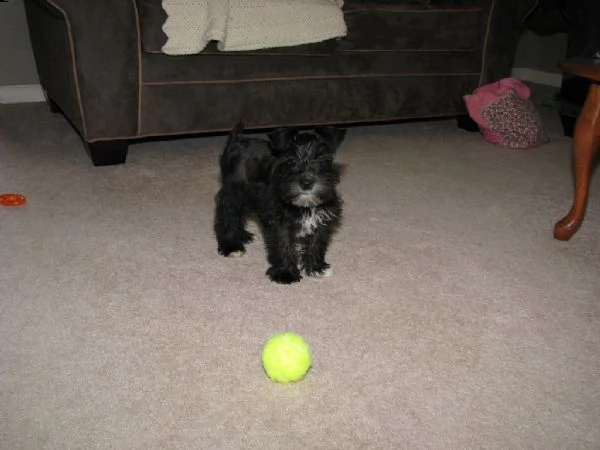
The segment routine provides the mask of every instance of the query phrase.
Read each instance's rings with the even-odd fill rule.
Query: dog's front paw
[[[307,276],[318,277],[329,277],[333,275],[333,271],[328,263],[323,263],[307,267],[306,266],[304,270]]]
[[[282,267],[273,267],[273,266],[268,269],[266,273],[270,280],[277,283],[282,284],[290,284],[295,282],[299,282],[302,278],[299,270],[295,267],[290,268]]]
[[[226,244],[222,244],[218,246],[218,253],[223,256],[228,257],[242,257],[245,253],[245,248],[242,244],[232,245]]]

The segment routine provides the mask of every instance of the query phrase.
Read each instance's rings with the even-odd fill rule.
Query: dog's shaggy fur
[[[263,230],[270,267],[266,273],[273,282],[287,284],[299,281],[302,277],[301,271],[308,276],[330,275],[330,266],[325,261],[325,256],[332,232],[339,222],[342,209],[341,199],[336,190],[336,186],[339,182],[339,173],[334,163],[335,153],[345,135],[345,130],[332,127],[321,127],[308,131],[301,131],[291,128],[281,129],[268,135],[268,140],[242,137],[243,126],[239,124],[232,132],[220,160],[222,186],[217,195],[215,225],[219,253],[225,256],[240,256],[245,250],[244,245],[252,241],[253,237],[246,229],[246,218],[253,213],[258,218]]]

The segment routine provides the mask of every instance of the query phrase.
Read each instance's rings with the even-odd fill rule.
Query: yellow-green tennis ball
[[[262,356],[262,364],[268,376],[274,381],[285,384],[301,380],[306,375],[312,364],[312,358],[311,351],[309,346],[300,335],[289,332],[285,332],[273,336],[268,340],[263,349]]]

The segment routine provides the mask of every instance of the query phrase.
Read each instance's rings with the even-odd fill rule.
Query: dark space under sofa
[[[463,96],[479,86],[509,75],[524,19],[534,10],[538,0],[346,0],[343,7],[349,35],[342,39],[294,47],[232,53],[219,52],[212,44],[199,55],[171,56],[160,53],[166,38],[161,28],[166,16],[158,0],[25,0],[27,18],[41,85],[53,110],[62,112],[80,134],[94,165],[124,164],[129,144],[145,137],[228,131],[242,118],[248,128],[261,129],[297,125],[366,123],[437,117],[466,117]]]

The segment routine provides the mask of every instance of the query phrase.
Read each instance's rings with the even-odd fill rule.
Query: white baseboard
[[[28,103],[31,102],[44,102],[46,99],[43,91],[40,85],[13,85],[11,86],[0,86],[0,104]]]
[[[562,82],[562,74],[556,73],[546,72],[528,68],[512,68],[512,76],[521,80],[548,86],[556,87],[560,87]]]

